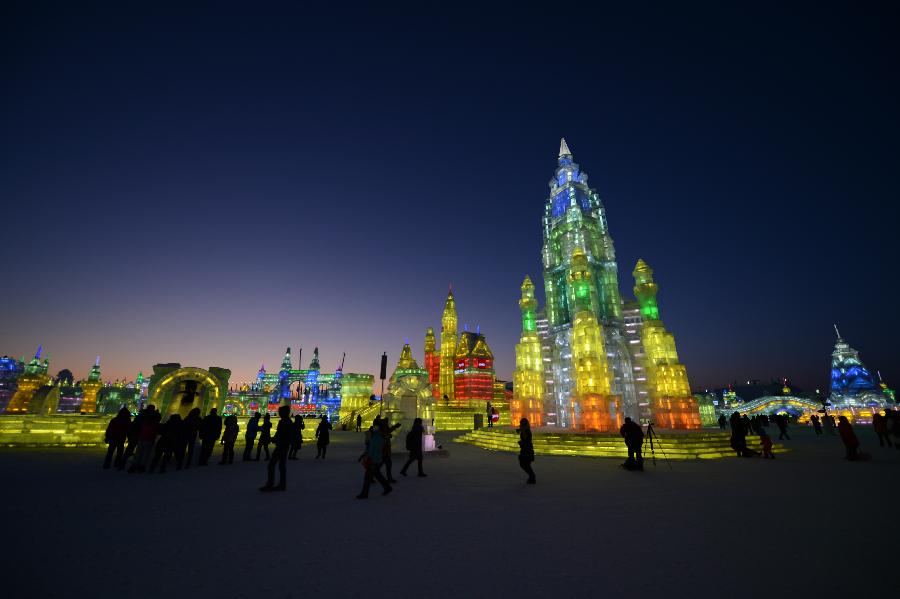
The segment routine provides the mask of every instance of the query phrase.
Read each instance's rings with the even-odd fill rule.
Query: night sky
[[[787,375],[803,388],[826,387],[835,322],[866,363],[900,386],[896,285],[900,118],[898,14],[886,5],[855,3],[853,8],[694,5],[591,12],[565,2],[552,11],[431,15],[403,10],[299,14],[268,3],[210,4],[207,11],[155,7],[147,14],[100,4],[79,11],[32,2],[6,2],[2,10],[1,179],[3,245],[0,353],[29,356],[40,342],[50,352],[52,373],[66,367],[82,378],[100,353],[104,378],[133,377],[159,361],[231,368],[233,382],[252,378],[261,363],[276,370],[285,346],[302,347],[304,367],[318,345],[324,370],[333,370],[347,351],[346,371],[376,373],[382,350],[393,365],[407,336],[420,360],[425,326],[438,328],[447,286],[452,281],[461,323],[480,324],[495,355],[498,377],[510,379],[521,324],[517,304],[522,277],[531,274],[542,302],[540,221],[562,136],[604,201],[618,257],[623,295],[631,296],[633,264],[642,257],[655,269],[662,318],[675,337],[693,388]]]

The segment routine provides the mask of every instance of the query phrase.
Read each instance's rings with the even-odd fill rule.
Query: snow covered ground
[[[624,472],[616,460],[539,456],[535,465],[539,484],[528,486],[514,456],[444,441],[450,457],[425,459],[428,478],[399,477],[404,454],[395,452],[396,492],[384,498],[376,486],[368,501],[357,500],[363,472],[355,460],[361,449],[362,435],[336,431],[327,461],[313,460],[314,447],[305,444],[299,461],[289,463],[288,491],[263,495],[257,489],[264,481],[264,464],[251,462],[142,476],[102,470],[99,449],[0,450],[0,474],[3,485],[3,524],[0,554],[3,597],[433,597],[832,597],[894,596],[898,558],[897,498],[900,491],[900,450],[879,448],[871,429],[859,428],[859,437],[875,459],[866,463],[846,463],[838,437],[815,439],[809,430],[794,431],[793,451],[773,461],[731,459],[649,464],[645,473]]]

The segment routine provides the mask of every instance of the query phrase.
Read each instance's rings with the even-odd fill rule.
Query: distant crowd
[[[194,461],[194,453],[198,453],[197,466],[207,466],[218,442],[223,446],[219,465],[233,465],[240,428],[236,415],[220,416],[214,407],[203,418],[199,408],[193,408],[184,418],[179,414],[172,414],[163,423],[161,413],[150,403],[133,418],[128,409],[123,407],[109,423],[104,437],[108,447],[103,464],[104,469],[126,470],[130,473],[164,473],[172,463],[176,470],[189,469]],[[274,433],[270,415],[257,412],[248,421],[244,437],[243,461],[259,461],[264,452],[267,465],[267,482],[259,489],[263,492],[286,490],[286,460],[296,460],[303,443],[302,434],[306,427],[304,418],[298,414],[291,418],[289,406],[281,406],[278,411],[279,419]],[[358,459],[364,468],[363,487],[357,498],[366,499],[372,482],[376,480],[383,486],[383,495],[391,492],[393,482],[391,437],[400,424],[390,426],[386,420],[376,417],[372,425],[365,433],[365,449]],[[406,437],[406,447],[410,456],[400,472],[405,476],[410,466],[416,462],[419,477],[426,477],[423,468],[423,422],[417,417]],[[315,433],[317,459],[325,459],[333,425],[325,415],[319,419]],[[356,417],[356,431],[361,432],[361,416]],[[276,468],[279,475],[277,485],[274,478]]]

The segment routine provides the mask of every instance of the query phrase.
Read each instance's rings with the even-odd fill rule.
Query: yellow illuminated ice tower
[[[597,296],[590,266],[583,250],[576,248],[572,253],[567,281],[569,292],[568,303],[574,316],[573,322],[571,347],[574,372],[574,390],[570,418],[576,428],[585,430],[610,431],[619,427],[616,398],[610,398],[610,380],[602,328],[593,310],[591,298]]]
[[[83,399],[81,404],[80,411],[86,413],[95,413],[97,410],[97,396],[102,386],[100,368],[100,356],[97,356],[95,363],[91,370],[87,380],[81,382],[81,386],[83,393]]]
[[[653,271],[644,261],[639,259],[633,272],[635,282],[634,293],[638,303],[642,321],[641,342],[645,356],[644,360],[652,419],[667,428],[700,428],[699,409],[691,393],[685,366],[679,362],[674,337],[665,327],[660,319],[656,296],[659,288],[653,279]]]
[[[543,426],[543,402],[544,378],[540,338],[536,329],[536,314],[537,302],[534,295],[534,286],[530,278],[526,276],[521,287],[521,297],[519,303],[522,319],[522,330],[520,341],[515,348],[516,368],[513,374],[513,398],[510,405],[511,422],[516,425],[521,418],[527,418],[532,426]]]
[[[439,388],[440,401],[444,401],[445,395],[452,404],[455,398],[454,376],[457,339],[457,331],[458,319],[452,289],[449,289],[441,321],[442,325],[440,340],[440,355]]]
[[[42,347],[39,346],[34,357],[27,365],[24,373],[17,379],[18,386],[6,409],[6,414],[18,414],[31,413],[29,409],[31,401],[36,391],[42,387],[49,385],[52,379],[48,374],[49,366],[49,358],[45,358],[42,363],[41,358]]]

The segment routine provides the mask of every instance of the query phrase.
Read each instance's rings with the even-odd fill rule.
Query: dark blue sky
[[[867,363],[898,385],[900,321],[894,314],[900,150],[898,15],[887,3],[833,9],[816,6],[643,6],[633,12],[562,5],[551,11],[435,15],[339,8],[332,14],[292,13],[282,5],[249,2],[241,10],[216,3],[206,11],[157,7],[146,14],[102,4],[79,8],[14,2],[4,4],[2,19],[2,193],[4,257],[0,353],[26,354],[43,342],[55,371],[65,366],[84,377],[96,353],[103,356],[104,376],[129,377],[159,361],[230,367],[236,381],[252,377],[261,362],[276,368],[285,345],[322,348],[323,367],[332,369],[347,350],[347,370],[376,372],[381,350],[395,360],[406,336],[420,359],[424,327],[439,323],[448,280],[455,286],[461,322],[481,325],[497,358],[498,376],[510,378],[519,331],[518,288],[526,272],[540,285],[541,216],[562,135],[605,202],[619,260],[623,293],[631,295],[631,269],[640,256],[656,270],[662,318],[674,334],[694,388],[740,379],[788,376],[804,387],[825,386],[834,321]]]

